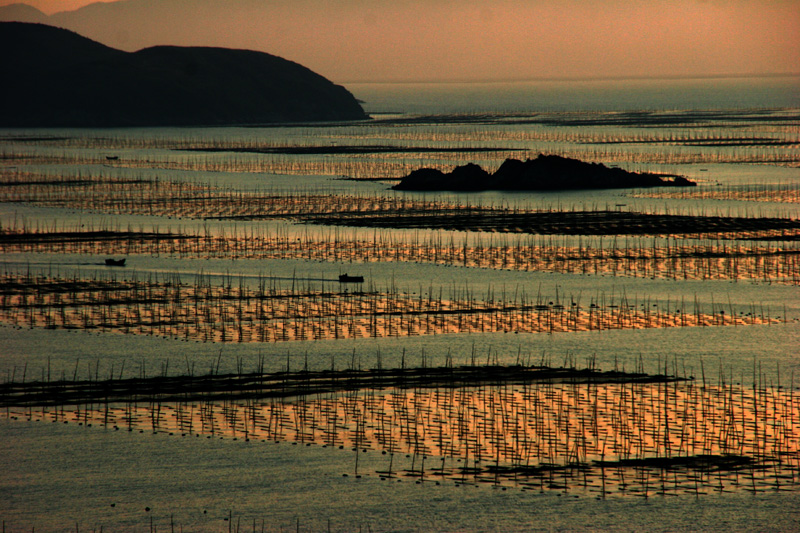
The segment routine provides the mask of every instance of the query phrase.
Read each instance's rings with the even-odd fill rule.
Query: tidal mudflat
[[[416,104],[396,88],[363,87],[373,121],[272,127],[10,130],[0,132],[0,389],[3,479],[0,512],[7,530],[136,530],[337,531],[667,529],[790,530],[800,521],[800,367],[795,352],[800,340],[797,101],[769,98],[744,109],[688,108],[677,90],[669,110],[630,109],[622,86],[616,101],[588,109],[541,108],[524,99],[500,111],[476,100],[460,110],[436,88],[437,104]],[[532,159],[542,152],[636,171],[685,176],[698,184],[690,189],[453,193],[391,191],[401,178],[420,166],[449,171],[468,162],[494,170],[508,158]]]

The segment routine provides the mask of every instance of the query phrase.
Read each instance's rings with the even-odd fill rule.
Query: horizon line
[[[662,80],[687,80],[753,78],[785,78],[800,77],[800,72],[770,72],[766,73],[749,73],[709,74],[705,75],[697,74],[675,75],[631,75],[609,76],[581,76],[571,77],[567,76],[553,77],[513,78],[491,79],[486,78],[430,79],[421,79],[417,78],[381,80],[358,80],[336,81],[340,84],[470,84],[514,83],[537,82],[573,82],[596,81],[623,81]]]

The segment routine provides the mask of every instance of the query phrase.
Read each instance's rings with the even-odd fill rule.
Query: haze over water
[[[258,50],[296,61],[340,84],[350,85],[355,82],[462,81],[486,81],[644,77],[693,77],[774,74],[797,74],[800,61],[800,15],[793,0],[659,0],[633,3],[621,0],[571,0],[563,4],[539,0],[500,0],[489,3],[481,1],[399,0],[390,3],[349,0],[330,2],[303,0],[265,2],[253,0],[192,0],[128,0],[124,2],[93,3],[89,1],[31,0],[29,4],[45,11],[33,20],[71,29],[114,48],[132,51],[155,45],[210,46]],[[0,0],[0,7],[17,1]]]
[[[366,111],[376,113],[399,112],[414,114],[563,112],[576,111],[634,111],[715,110],[781,108],[797,108],[800,104],[800,76],[782,76],[766,78],[651,79],[543,81],[479,83],[354,83],[347,86],[364,104]]]

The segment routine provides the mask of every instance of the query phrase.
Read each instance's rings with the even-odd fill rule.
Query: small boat
[[[119,156],[106,156],[106,159],[109,161],[117,161],[119,158]]]
[[[364,276],[351,276],[347,274],[339,275],[339,283],[364,283]]]
[[[120,267],[125,266],[126,260],[125,258],[120,259],[116,259],[108,258],[106,259],[105,260],[105,265],[108,266],[113,266]]]

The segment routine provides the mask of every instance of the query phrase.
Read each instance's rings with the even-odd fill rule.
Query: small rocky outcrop
[[[672,186],[688,187],[697,184],[681,176],[631,172],[618,168],[610,168],[600,163],[590,163],[554,155],[540,155],[536,158],[523,161],[508,158],[493,175],[473,163],[458,167],[448,173],[429,168],[414,170],[392,189],[399,190],[434,191],[483,191],[488,190],[533,191],[597,189],[636,188]]]

